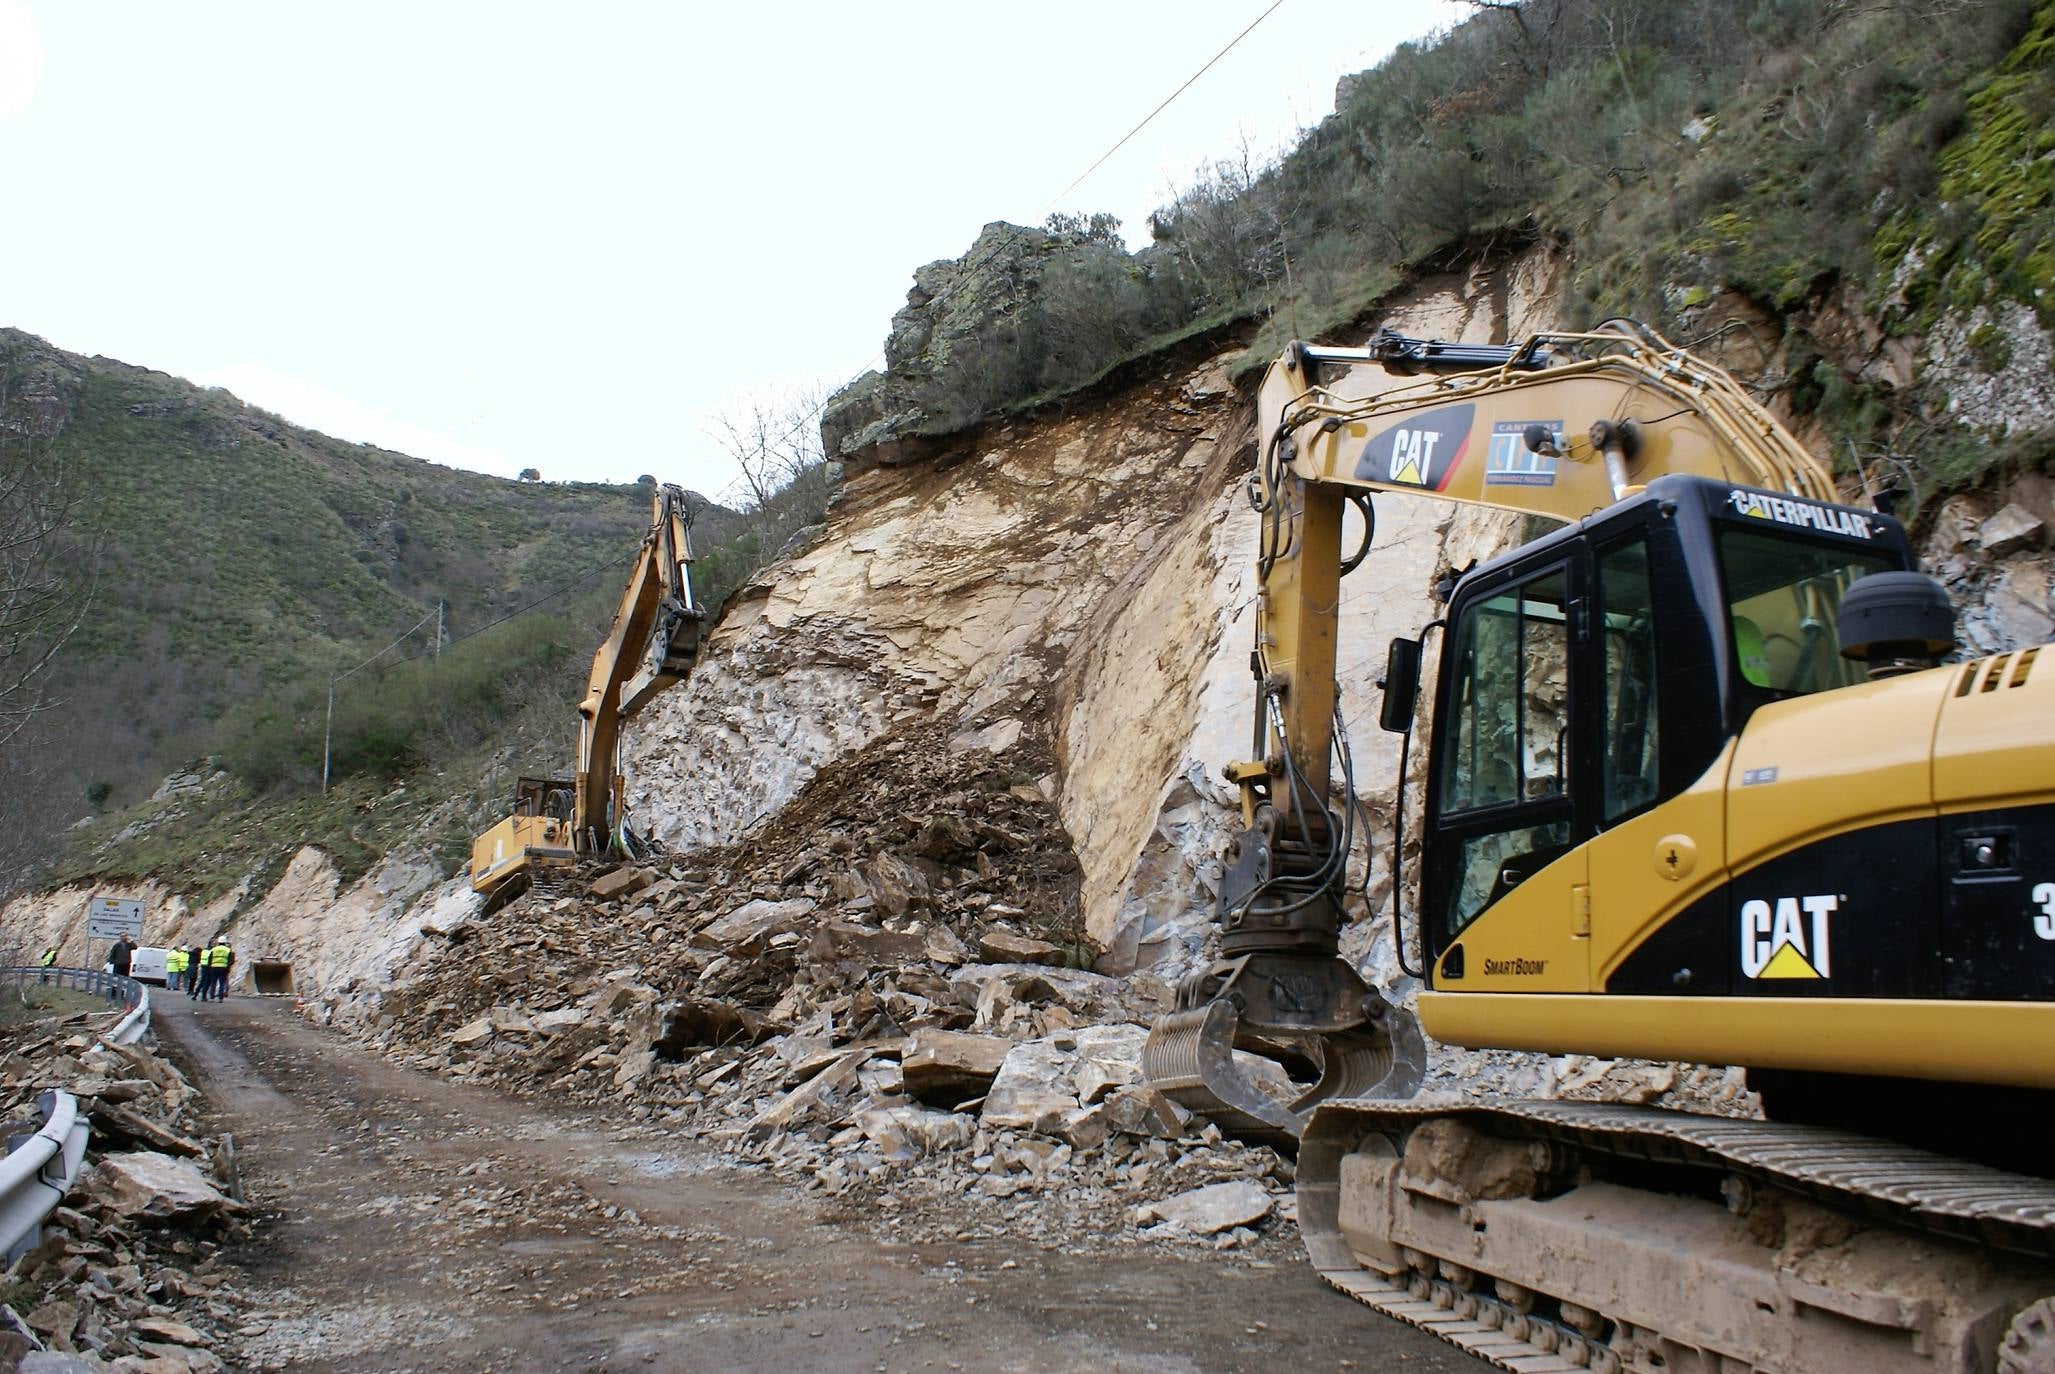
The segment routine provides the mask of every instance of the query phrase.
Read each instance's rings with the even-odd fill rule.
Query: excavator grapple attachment
[[[1142,1053],[1144,1080],[1182,1107],[1216,1122],[1224,1132],[1251,1141],[1290,1149],[1305,1124],[1285,1097],[1276,1094],[1269,1082],[1245,1075],[1234,1059],[1234,1040],[1238,1014],[1233,1004],[1223,999],[1160,1017],[1152,1027]]]
[[[1359,1097],[1406,1098],[1417,1091],[1424,1072],[1424,1044],[1412,1016],[1378,1001],[1377,1014],[1361,1028],[1329,1033],[1254,1032],[1244,1025],[1236,1004],[1226,997],[1158,1018],[1143,1049],[1142,1065],[1146,1082],[1186,1109],[1201,1114],[1238,1138],[1293,1149],[1315,1107],[1324,1102]],[[1292,1081],[1282,1064],[1289,1060],[1314,1065],[1319,1074],[1309,1087]]]

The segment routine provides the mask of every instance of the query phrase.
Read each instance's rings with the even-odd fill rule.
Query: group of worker
[[[229,974],[235,959],[234,951],[225,937],[218,937],[209,944],[167,949],[165,956],[166,987],[168,991],[185,990],[189,998],[219,1001],[226,997]],[[125,935],[113,947],[104,966],[106,972],[127,977],[131,972],[135,946]],[[44,971],[55,967],[59,958],[57,946],[49,946],[41,953],[39,965]],[[49,973],[40,975],[43,982],[49,982]]]
[[[166,955],[167,989],[174,992],[184,987],[189,998],[219,1001],[226,997],[229,973],[234,961],[234,953],[226,938],[218,937],[210,944],[187,949],[173,948]]]

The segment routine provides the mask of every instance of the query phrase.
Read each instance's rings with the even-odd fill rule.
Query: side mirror
[[[1380,722],[1383,729],[1390,732],[1403,733],[1410,731],[1413,722],[1419,685],[1422,644],[1419,640],[1396,638],[1391,641],[1382,685],[1384,693]]]

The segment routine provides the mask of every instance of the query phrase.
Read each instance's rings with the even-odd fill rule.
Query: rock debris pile
[[[192,1134],[197,1094],[177,1068],[144,1047],[99,1044],[89,1033],[50,1034],[20,1036],[0,1060],[0,1087],[27,1131],[39,1124],[33,1104],[39,1092],[54,1086],[72,1092],[91,1128],[86,1167],[72,1191],[45,1222],[42,1239],[9,1265],[5,1273],[10,1299],[0,1330],[0,1361],[48,1359],[39,1350],[72,1357],[64,1369],[129,1371],[135,1374],[204,1374],[226,1367],[214,1351],[247,1326],[241,1295],[225,1281],[222,1250],[250,1233],[238,1183],[234,1139]]]
[[[401,1062],[455,1078],[622,1108],[800,1180],[879,1224],[917,1236],[1041,1235],[1056,1246],[1089,1236],[1241,1247],[1262,1240],[1267,1219],[1289,1213],[1290,1162],[1226,1138],[1139,1082],[1145,1028],[1171,991],[1147,976],[1115,980],[1080,967],[1076,863],[1049,799],[980,748],[951,754],[939,739],[898,736],[823,774],[769,825],[742,844],[639,865],[587,869],[552,896],[536,893],[441,932],[437,956],[376,1002],[333,996],[310,1012],[366,1034]]]

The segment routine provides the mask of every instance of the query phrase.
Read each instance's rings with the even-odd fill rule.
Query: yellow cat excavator
[[[691,590],[690,506],[682,488],[666,484],[652,498],[652,518],[606,638],[595,652],[582,702],[574,778],[519,778],[512,814],[473,840],[470,872],[472,888],[503,904],[537,880],[573,867],[580,858],[634,851],[637,842],[626,821],[617,755],[623,723],[691,670],[705,617]]]
[[[1228,767],[1244,809],[1217,898],[1222,961],[1187,986],[1144,1050],[1150,1082],[1242,1134],[1299,1147],[1299,1221],[1315,1264],[1335,1287],[1515,1371],[2055,1371],[2055,707],[2055,664],[2037,647],[1949,665],[1954,613],[1889,513],[1839,503],[1828,473],[1721,370],[1627,321],[1495,347],[1380,336],[1364,350],[1294,346],[1268,370],[1259,398],[1256,759]],[[1335,681],[1340,579],[1370,551],[1374,492],[1416,494],[1553,518],[1563,526],[1454,579],[1441,618],[1389,651],[1381,724],[1402,733],[1400,825],[1417,694],[1431,691],[1417,864],[1392,836],[1394,942],[1419,984],[1417,1022],[1336,956],[1359,810]],[[1766,1120],[1617,1104],[1427,1097],[1422,1030],[1445,1045],[1743,1066]],[[1364,513],[1361,547],[1344,551],[1344,508]],[[1438,637],[1438,672],[1422,674],[1428,639]]]

